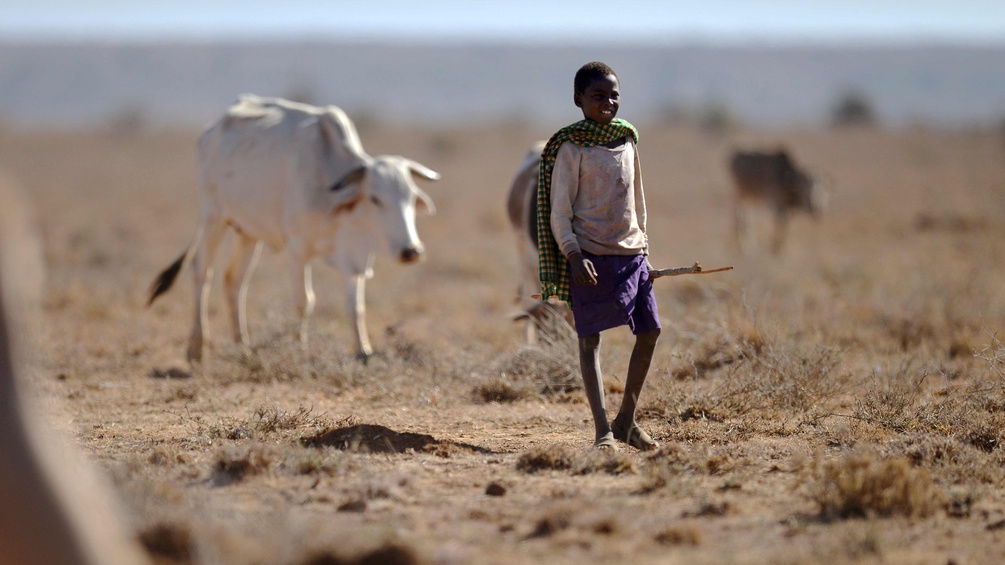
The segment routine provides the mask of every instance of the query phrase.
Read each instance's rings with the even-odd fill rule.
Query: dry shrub
[[[553,318],[547,318],[554,327],[547,331],[538,331],[539,341],[538,346],[529,346],[521,348],[504,363],[499,372],[506,378],[511,376],[515,379],[528,379],[540,393],[549,396],[567,394],[581,389],[578,342],[576,335],[564,320]]]
[[[918,431],[932,432],[939,436],[952,437],[988,452],[996,450],[1001,442],[1001,431],[1005,426],[1005,389],[995,383],[975,381],[964,387],[951,387],[947,385],[936,390],[936,398],[923,402],[924,384],[929,375],[925,370],[917,377],[912,376],[911,361],[903,361],[897,369],[890,371],[874,371],[872,381],[865,394],[857,403],[854,417],[899,433]]]
[[[224,382],[246,382],[265,383],[311,381],[320,381],[329,386],[343,388],[350,383],[353,368],[361,363],[350,355],[337,355],[328,350],[322,351],[305,351],[293,335],[280,334],[256,343],[251,349],[234,344],[219,345],[221,351],[207,360],[205,373],[212,374],[214,379]],[[321,342],[316,336],[312,341]]]
[[[711,371],[760,354],[767,346],[766,336],[754,325],[744,321],[731,328],[724,328],[718,332],[712,333],[696,345],[695,350],[689,356],[689,361],[685,364],[671,368],[670,373],[676,379],[701,378]]]
[[[250,419],[225,419],[214,425],[209,426],[208,432],[211,437],[222,438],[233,440],[250,439],[260,440],[272,436],[292,435],[293,440],[333,427],[336,423],[324,414],[317,415],[313,414],[313,407],[305,407],[301,405],[294,411],[285,410],[279,407],[259,406]]]
[[[927,517],[944,507],[947,501],[947,492],[933,482],[927,470],[914,468],[908,460],[903,458],[881,459],[872,454],[857,453],[824,464],[814,498],[819,505],[821,516],[826,518],[881,517],[901,516],[908,517]]]
[[[991,337],[991,343],[975,352],[976,356],[981,358],[986,362],[991,373],[999,386],[1005,385],[1005,347],[995,333]]]
[[[904,360],[897,366],[890,369],[874,369],[864,395],[858,401],[854,413],[855,417],[897,432],[907,431],[916,425],[913,410],[918,398],[927,373],[923,373],[918,379],[912,376],[913,366],[910,360]]]
[[[680,416],[709,418],[720,421],[754,412],[768,411],[772,414],[782,411],[798,414],[813,410],[839,393],[847,382],[847,376],[832,374],[839,361],[839,353],[833,348],[818,345],[805,352],[796,347],[771,346],[731,367],[727,375],[710,390],[695,393],[687,402]]]
[[[285,431],[298,431],[305,428],[312,430],[328,428],[334,425],[333,421],[328,418],[323,414],[319,415],[313,415],[313,407],[305,407],[301,405],[294,411],[286,411],[281,408],[261,406],[255,410],[253,426],[256,431],[265,435]]]
[[[745,458],[733,452],[734,448],[729,446],[701,449],[685,449],[677,444],[666,444],[647,458],[643,471],[644,480],[641,489],[641,493],[649,493],[660,490],[677,487],[683,477],[702,475],[723,475],[736,470],[747,464]]]
[[[909,459],[915,467],[926,468],[945,483],[974,484],[1000,484],[1005,478],[1005,452],[998,450],[992,453],[988,453],[958,438],[920,433],[890,441],[885,448],[891,454]]]
[[[969,394],[955,395],[948,396],[919,407],[916,411],[915,419],[919,428],[942,436],[953,437],[988,453],[995,451],[1001,445],[1002,431],[1005,427],[1005,414],[988,395],[989,391],[978,388],[971,390]]]
[[[917,319],[892,316],[883,318],[881,322],[891,338],[897,341],[902,351],[909,351],[918,347],[923,343],[934,338],[937,332],[931,321],[927,319]]]

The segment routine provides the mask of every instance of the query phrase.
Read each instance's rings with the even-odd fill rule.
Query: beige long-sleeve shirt
[[[634,255],[647,253],[646,212],[638,150],[634,142],[629,138],[625,143],[614,149],[602,146],[583,147],[567,141],[559,147],[551,179],[552,231],[562,253],[567,257],[576,251],[585,251],[599,255]]]

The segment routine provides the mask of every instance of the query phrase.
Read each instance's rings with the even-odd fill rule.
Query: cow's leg
[[[747,252],[751,247],[754,237],[755,232],[751,230],[751,218],[752,208],[751,204],[746,198],[738,197],[734,205],[733,239],[738,251],[742,254]]]
[[[202,234],[198,239],[192,261],[195,296],[193,328],[190,335],[187,358],[191,362],[201,362],[204,337],[208,335],[208,314],[206,308],[212,277],[212,264],[215,253],[226,230],[227,226],[221,219],[215,217],[203,221]]]
[[[349,276],[346,285],[346,310],[350,316],[355,334],[357,346],[357,355],[364,360],[372,354],[372,350],[366,326],[365,287],[366,276],[362,274]]]
[[[232,331],[235,342],[243,344],[249,344],[249,333],[247,328],[246,309],[246,295],[251,272],[255,267],[263,244],[237,231],[232,257],[224,276],[224,285],[230,314]]]
[[[297,315],[298,327],[298,339],[304,349],[307,345],[307,329],[309,321],[314,309],[316,300],[312,285],[311,267],[305,255],[291,248],[288,257],[292,288]]]
[[[737,198],[734,204],[734,223],[733,230],[734,244],[738,252],[742,254],[746,251],[749,228],[749,219],[748,208],[742,198]]]
[[[779,253],[783,245],[787,229],[788,218],[786,213],[783,209],[782,211],[776,211],[774,218],[774,229],[772,241],[772,252],[776,254]]]

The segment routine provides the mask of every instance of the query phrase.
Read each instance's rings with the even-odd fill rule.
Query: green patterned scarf
[[[537,191],[537,225],[539,260],[539,275],[542,292],[541,299],[545,300],[552,296],[564,301],[570,302],[569,281],[569,272],[566,259],[561,252],[551,230],[551,177],[559,148],[564,142],[569,141],[583,147],[592,147],[605,144],[629,135],[638,143],[639,133],[633,125],[623,119],[615,119],[605,126],[587,118],[560,129],[550,138],[542,152]]]

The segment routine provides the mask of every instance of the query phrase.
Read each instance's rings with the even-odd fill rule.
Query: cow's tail
[[[180,272],[189,253],[188,248],[176,261],[175,261],[158,275],[151,285],[149,291],[149,297],[147,303],[148,308],[158,296],[167,292],[171,287]]]

